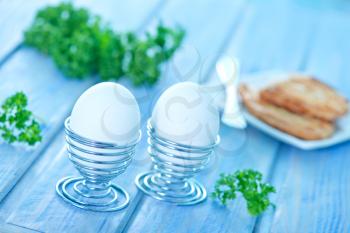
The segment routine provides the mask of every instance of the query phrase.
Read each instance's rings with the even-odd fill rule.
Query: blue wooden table
[[[244,131],[237,130],[221,125],[220,133],[222,141],[209,167],[197,177],[211,192],[215,181],[221,172],[233,172],[238,169],[251,168],[261,171],[266,179],[276,187],[277,193],[271,196],[276,206],[255,219],[247,213],[244,200],[238,198],[226,208],[211,200],[195,206],[181,207],[157,201],[144,195],[135,188],[134,179],[137,174],[149,170],[151,162],[146,152],[146,136],[138,146],[134,161],[124,174],[114,181],[126,188],[131,196],[131,204],[122,211],[110,213],[99,213],[81,210],[63,202],[55,193],[56,182],[64,176],[77,174],[65,152],[63,121],[68,116],[75,101],[84,90],[96,82],[95,78],[85,81],[77,81],[66,78],[57,70],[49,58],[21,44],[23,30],[29,25],[37,9],[48,4],[55,4],[58,0],[0,1],[0,100],[21,89],[28,95],[31,109],[42,118],[44,125],[44,141],[36,148],[30,151],[4,144],[0,145],[0,232],[151,232],[296,232],[350,232],[350,142],[321,150],[303,151],[279,142],[251,127]],[[350,99],[350,1],[346,0],[268,0],[264,1],[244,0],[187,1],[141,0],[76,0],[75,5],[86,7],[100,15],[117,30],[132,30],[141,33],[153,29],[160,19],[167,25],[181,24],[187,33],[183,48],[175,55],[174,59],[164,66],[163,78],[153,87],[135,88],[124,80],[120,82],[129,88],[137,98],[141,108],[143,130],[155,102],[164,89],[179,81],[190,80],[204,83],[216,77],[213,68],[218,57],[227,54],[236,56],[242,61],[242,73],[273,69],[310,72],[339,90]]]

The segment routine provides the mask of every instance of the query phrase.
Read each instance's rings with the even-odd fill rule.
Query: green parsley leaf
[[[249,169],[241,171],[238,171],[233,174],[221,174],[215,185],[215,190],[212,194],[212,198],[217,199],[224,205],[227,205],[227,202],[236,198],[238,192],[243,196],[247,203],[247,207],[248,211],[251,215],[256,216],[260,214],[266,210],[270,206],[274,206],[269,199],[269,194],[276,192],[274,187],[266,183],[262,183],[262,175],[260,172]]]
[[[101,32],[99,39],[100,43],[99,56],[99,66],[98,71],[100,76],[102,80],[117,80],[123,76],[124,74],[123,66],[123,62],[125,54],[125,46],[123,43],[121,35],[115,34],[112,30],[106,29],[102,34]]]
[[[0,114],[0,134],[5,141],[9,143],[19,142],[24,143],[29,145],[33,145],[42,140],[41,131],[39,123],[34,119],[32,112],[26,109],[28,101],[26,95],[22,92],[17,92],[17,93],[7,98],[4,102],[1,107]]]
[[[70,3],[61,3],[61,4],[44,8],[38,12],[31,26],[24,32],[25,44],[36,48],[41,52],[48,55],[52,58],[56,65],[66,76],[81,79],[98,74],[102,80],[117,80],[123,77],[130,78],[134,85],[153,84],[158,80],[161,73],[161,64],[170,59],[180,46],[185,34],[183,29],[179,27],[172,29],[159,24],[154,35],[147,33],[144,39],[132,32],[124,33],[116,33],[110,27],[102,24],[100,17],[92,14],[86,9],[82,8],[76,8]]]
[[[162,24],[159,24],[154,36],[147,32],[146,40],[140,40],[130,33],[128,36],[128,44],[127,48],[129,48],[126,52],[130,59],[127,67],[125,71],[126,75],[131,79],[135,86],[146,84],[152,84],[156,83],[161,73],[161,64],[170,59],[181,44],[185,34],[184,30],[179,27],[172,29],[164,27]]]

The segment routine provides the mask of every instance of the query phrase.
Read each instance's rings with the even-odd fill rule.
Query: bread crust
[[[258,95],[250,90],[246,85],[240,85],[239,92],[242,98],[244,104],[250,113],[273,127],[285,132],[296,137],[306,140],[316,140],[323,139],[329,137],[333,134],[334,130],[334,126],[329,122],[323,121],[315,118],[311,118],[306,116],[299,115],[282,108],[266,102],[260,99]]]
[[[335,92],[332,88],[321,82],[313,78],[308,76],[295,75],[287,80],[268,87],[264,89],[260,92],[260,96],[261,100],[286,109],[295,113],[317,118],[323,120],[332,122],[337,118],[345,114],[348,110],[348,104],[346,99]]]

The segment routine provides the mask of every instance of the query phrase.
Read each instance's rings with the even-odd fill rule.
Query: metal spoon
[[[237,92],[239,76],[239,63],[237,59],[226,56],[221,58],[216,64],[216,70],[221,82],[225,87],[226,98],[224,110],[222,117],[222,122],[228,126],[243,129],[247,126],[246,120],[244,118],[240,110],[240,107],[238,101],[238,92]]]

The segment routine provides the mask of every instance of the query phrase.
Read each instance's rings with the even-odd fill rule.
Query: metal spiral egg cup
[[[66,177],[60,180],[56,186],[56,190],[59,196],[69,203],[79,208],[96,211],[115,211],[125,208],[129,202],[129,195],[124,189],[112,183],[111,180],[124,172],[130,163],[135,152],[135,147],[141,137],[141,131],[137,140],[126,145],[121,146],[116,144],[95,141],[88,139],[76,134],[70,127],[70,121],[68,117],[65,122],[65,129],[68,155],[71,161],[82,176],[83,177]]]
[[[207,166],[214,148],[219,142],[219,136],[215,143],[205,147],[195,147],[177,143],[160,137],[157,135],[149,119],[148,124],[148,152],[153,162],[153,170],[149,172],[137,176],[135,182],[139,189],[145,193],[156,199],[173,203],[179,205],[191,205],[196,204],[205,200],[207,196],[205,188],[198,182],[191,178]]]

